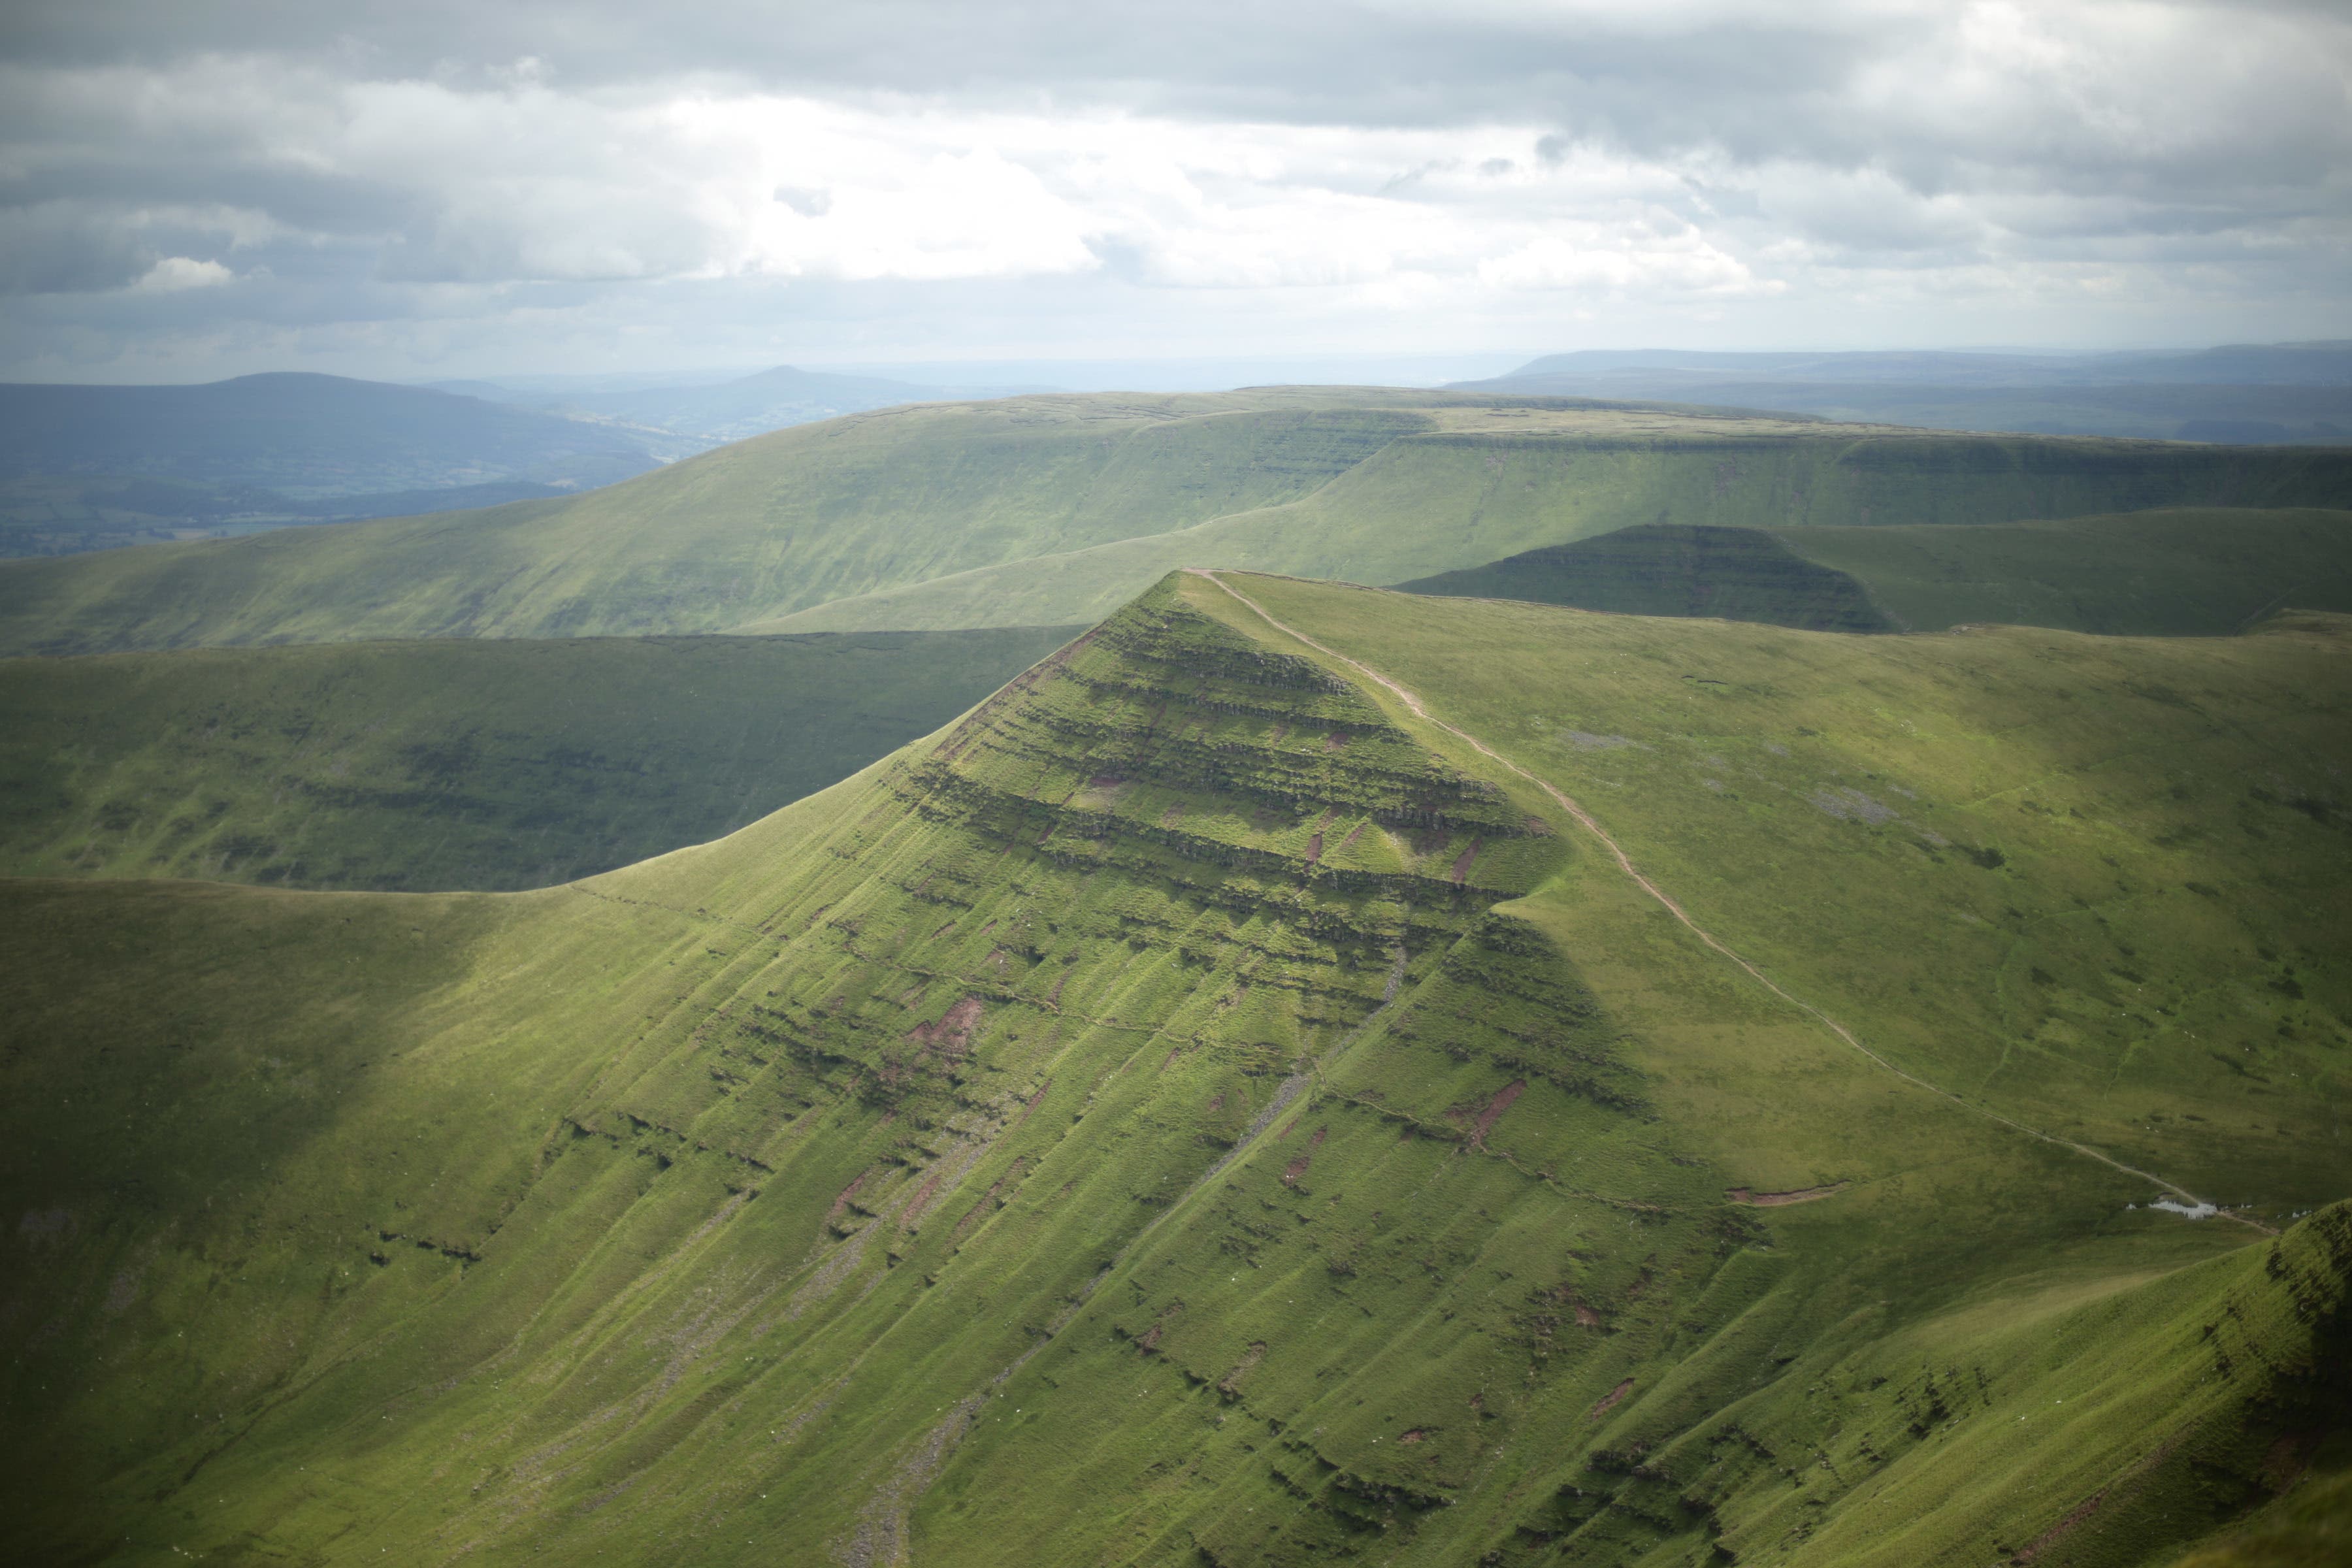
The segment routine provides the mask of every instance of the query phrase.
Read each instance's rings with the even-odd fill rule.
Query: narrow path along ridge
[[[1863,1043],[1852,1031],[1818,1007],[1789,993],[1756,965],[1697,923],[1677,900],[1640,870],[1623,848],[1583,807],[1559,789],[1454,724],[1435,716],[1413,692],[1389,676],[1285,624],[1212,569],[1186,568],[1188,574],[1208,580],[1276,630],[1349,667],[1390,692],[1416,717],[1451,735],[1541,789],[1608,851],[1626,876],[1709,948],[1723,956],[1784,1003],[1806,1014],[1873,1064],[1919,1089],[2009,1129],[2154,1184],[2166,1193],[2269,1236],[2278,1232],[2254,1219],[2211,1205],[2167,1179],[2125,1163],[2092,1147],[2033,1128],[1903,1069]]]

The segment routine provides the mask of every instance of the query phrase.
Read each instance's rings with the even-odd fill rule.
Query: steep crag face
[[[2243,995],[2201,977],[2343,879],[2327,810],[2243,805],[2258,847],[2156,841],[2126,802],[2084,828],[2107,755],[2076,716],[1984,734],[1953,669],[2119,701],[2161,677],[2182,790],[2266,767],[2274,801],[2342,762],[2343,634],[2333,621],[2096,663],[2061,633],[1904,642],[1464,604],[1275,580],[1175,575],[932,738],[726,839],[572,886],[517,895],[300,894],[179,884],[12,883],[0,929],[22,1022],[1,1071],[24,1121],[7,1147],[6,1420],[52,1437],[10,1473],[5,1541],[33,1558],[158,1563],[185,1551],[280,1560],[1088,1563],[1924,1563],[2147,1561],[2260,1505],[2303,1463],[2341,1463],[2343,1308],[2352,1238],[2330,1127],[2345,1099],[2341,919],[2273,952],[2283,985]],[[2165,999],[2111,1052],[2091,1016],[2117,963]],[[1772,913],[1781,900],[1843,887],[1885,951]],[[2086,1095],[2116,1055],[2146,1062],[2155,1108]],[[1983,996],[2014,962],[2044,975],[2023,1011]],[[1983,826],[2024,779],[2057,805]],[[2148,1205],[2175,1193],[2237,1205],[2200,1222]],[[1497,686],[1541,723],[1507,732],[1486,717]],[[2237,738],[2186,744],[2227,700]]]

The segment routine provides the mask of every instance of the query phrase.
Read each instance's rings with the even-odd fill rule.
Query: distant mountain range
[[[518,377],[404,386],[308,374],[268,374],[193,386],[0,385],[0,555],[63,554],[146,542],[237,535],[298,524],[429,513],[565,497],[777,429],[889,407],[982,400],[1048,389],[1023,384],[950,384],[778,366],[748,375],[724,372]],[[1540,357],[1499,378],[1456,384],[1455,390],[1518,397],[1556,395],[1774,411],[1831,420],[1949,430],[2105,436],[2236,445],[2352,444],[2352,342],[2227,346],[2193,353],[2055,355],[1926,352],[1767,353],[1593,350]]]
[[[1539,357],[1501,377],[1455,384],[1455,389],[1523,395],[1633,398],[1806,413],[1840,420],[2031,434],[2095,435],[2242,444],[2337,444],[2352,441],[2352,342],[2231,346],[2195,352],[2042,355],[1927,352],[1856,353],[1712,353],[1665,351],[1586,351]]]
[[[0,651],[49,654],[415,637],[555,637],[1070,626],[1097,621],[1171,569],[1207,563],[1376,584],[1417,580],[1648,522],[1754,527],[1994,523],[2180,506],[2342,508],[2352,496],[2352,452],[1966,435],[1617,405],[1377,389],[1290,388],[1168,396],[1110,393],[927,405],[771,432],[596,491],[461,515],[395,518],[181,551],[121,552],[0,567]]]
[[[123,475],[266,488],[295,500],[525,479],[574,489],[609,483],[656,466],[642,444],[611,429],[437,391],[310,374],[283,372],[189,386],[0,385],[0,477]]]
[[[240,534],[285,525],[482,506],[596,488],[659,467],[660,458],[626,431],[435,390],[290,372],[184,386],[0,384],[0,555],[56,554],[159,540]]]
[[[0,385],[0,555],[60,554],[157,541],[238,535],[297,524],[472,509],[593,489],[755,434],[850,413],[914,402],[998,395],[1013,388],[933,386],[779,367],[752,375],[650,384],[646,376],[538,377],[406,386],[308,374],[268,374],[189,386]]]
[[[645,385],[635,377],[522,377],[509,383],[466,381],[430,384],[432,387],[527,409],[621,427],[667,459],[673,459],[776,429],[848,414],[913,403],[984,398],[1051,389],[1038,385],[926,384],[879,377],[806,371],[785,365],[714,382],[683,377],[674,384]]]

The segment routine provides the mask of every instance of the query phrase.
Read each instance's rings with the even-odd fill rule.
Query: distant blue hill
[[[1036,388],[976,384],[938,385],[873,376],[808,371],[785,365],[716,381],[698,375],[669,385],[609,384],[614,377],[517,378],[512,384],[478,381],[436,383],[435,386],[525,408],[621,426],[666,458],[680,457],[793,425],[911,403],[998,396]]]
[[[294,500],[517,481],[579,489],[614,482],[658,466],[643,441],[607,426],[437,391],[303,373],[278,373],[186,386],[0,384],[0,478],[109,475],[265,488]]]

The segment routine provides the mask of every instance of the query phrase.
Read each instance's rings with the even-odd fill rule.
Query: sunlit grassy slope
[[[1651,522],[1715,525],[1972,523],[2226,499],[2244,506],[2341,502],[2352,495],[2352,453],[2269,454],[2118,442],[1948,436],[1661,411],[1440,405],[1428,411],[1438,428],[1399,439],[1303,499],[1192,525],[878,590],[742,626],[749,631],[1036,624],[1101,617],[1168,570],[1200,564],[1379,584],[1479,565],[1503,556]]]
[[[781,430],[578,498],[236,541],[117,552],[93,560],[0,565],[0,648],[49,653],[226,643],[425,637],[548,637],[707,632],[883,585],[1167,528],[1301,495],[1427,420],[1408,409],[1332,404],[1328,396],[1055,397],[904,407]]]
[[[2233,640],[2113,641],[2038,630],[1872,638],[1412,596],[1265,578],[1175,577],[949,729],[729,838],[574,886],[507,896],[309,893],[176,883],[17,882],[0,887],[0,958],[14,980],[5,1077],[6,1426],[43,1435],[0,1470],[0,1541],[30,1560],[352,1562],[1748,1563],[2154,1563],[2238,1522],[2316,1536],[2263,1506],[2304,1470],[2346,1465],[2347,1184],[2347,628],[2305,616]],[[1573,800],[1720,949],[1639,884],[1562,800]],[[2235,1214],[2195,1222],[2149,1206],[2168,1186]],[[1724,950],[1853,1033],[1853,1045],[1768,988]]]
[[[954,716],[1080,628],[798,637],[401,642],[0,660],[0,874],[177,876],[305,887],[515,889],[572,879],[720,835],[842,778]]]
[[[1385,582],[1418,577],[1636,523],[1808,524],[1991,521],[2165,505],[2341,505],[2352,493],[2352,453],[1919,433],[1651,407],[1380,389],[1278,388],[1187,396],[1074,395],[906,407],[782,430],[574,499],[61,560],[0,563],[0,652],[56,653],[289,641],[1059,625],[1099,619],[1172,567],[1208,564]]]

